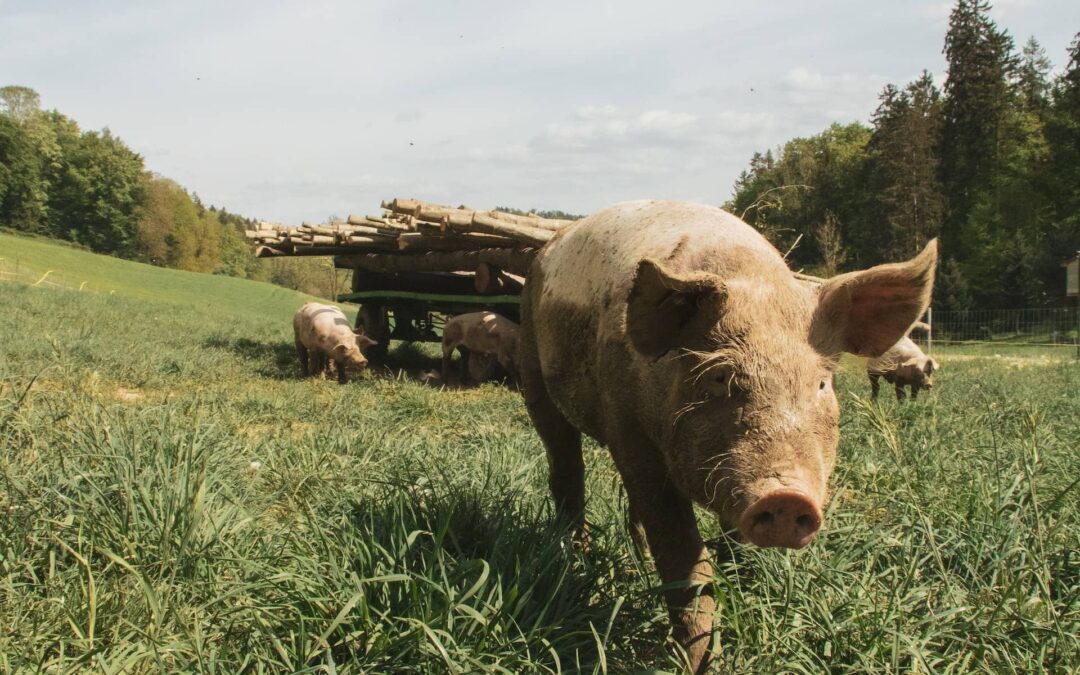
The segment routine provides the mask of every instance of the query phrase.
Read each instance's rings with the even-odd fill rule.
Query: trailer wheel
[[[366,335],[379,344],[370,348],[365,352],[365,356],[371,361],[383,361],[387,355],[390,338],[390,332],[387,308],[379,303],[364,303],[358,311],[356,324],[357,328],[363,328]]]

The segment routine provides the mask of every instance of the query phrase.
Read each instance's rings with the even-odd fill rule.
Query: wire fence
[[[11,259],[0,256],[0,281],[20,283],[35,287],[43,287],[58,288],[81,291],[108,292],[112,290],[103,288],[98,284],[94,284],[77,274],[67,270],[59,269],[48,269],[42,270],[23,264],[17,259]]]
[[[953,344],[996,343],[1011,345],[1078,347],[1078,337],[1077,308],[1065,308],[994,310],[930,311],[923,320],[931,326],[930,338],[932,343]],[[926,335],[921,335],[922,340],[926,341]]]

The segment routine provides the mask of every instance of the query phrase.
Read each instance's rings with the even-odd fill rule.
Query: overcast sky
[[[885,83],[905,84],[927,68],[941,81],[945,66],[941,51],[951,2],[860,1],[682,2],[492,1],[229,2],[198,0],[179,2],[0,0],[0,83],[36,88],[45,108],[56,108],[90,130],[107,126],[144,157],[148,168],[176,180],[209,202],[245,215],[288,223],[376,211],[380,199],[397,196],[489,208],[499,205],[588,213],[620,199],[671,198],[719,204],[730,197],[734,180],[754,151],[777,146],[793,136],[818,133],[831,122],[867,121]],[[1064,66],[1066,48],[1080,26],[1078,0],[998,0],[992,14],[1020,45],[1034,34],[1058,69]]]

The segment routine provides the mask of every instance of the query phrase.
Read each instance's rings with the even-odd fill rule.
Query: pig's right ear
[[[648,358],[657,359],[669,351],[677,348],[702,349],[706,347],[708,339],[720,318],[721,305],[726,292],[719,277],[704,272],[676,273],[666,268],[660,263],[646,258],[639,263],[628,300],[627,313],[627,332],[634,348]]]
[[[818,291],[818,303],[811,328],[811,341],[819,351],[830,355],[845,351],[861,356],[878,357],[906,335],[912,325],[925,311],[930,301],[938,255],[936,239],[930,241],[920,254],[906,262],[880,265],[864,271],[843,274],[826,281]]]

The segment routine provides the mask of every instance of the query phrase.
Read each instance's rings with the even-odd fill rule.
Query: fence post
[[[927,332],[927,354],[929,355],[932,351],[933,323],[932,307],[927,307],[927,322],[928,327]]]

